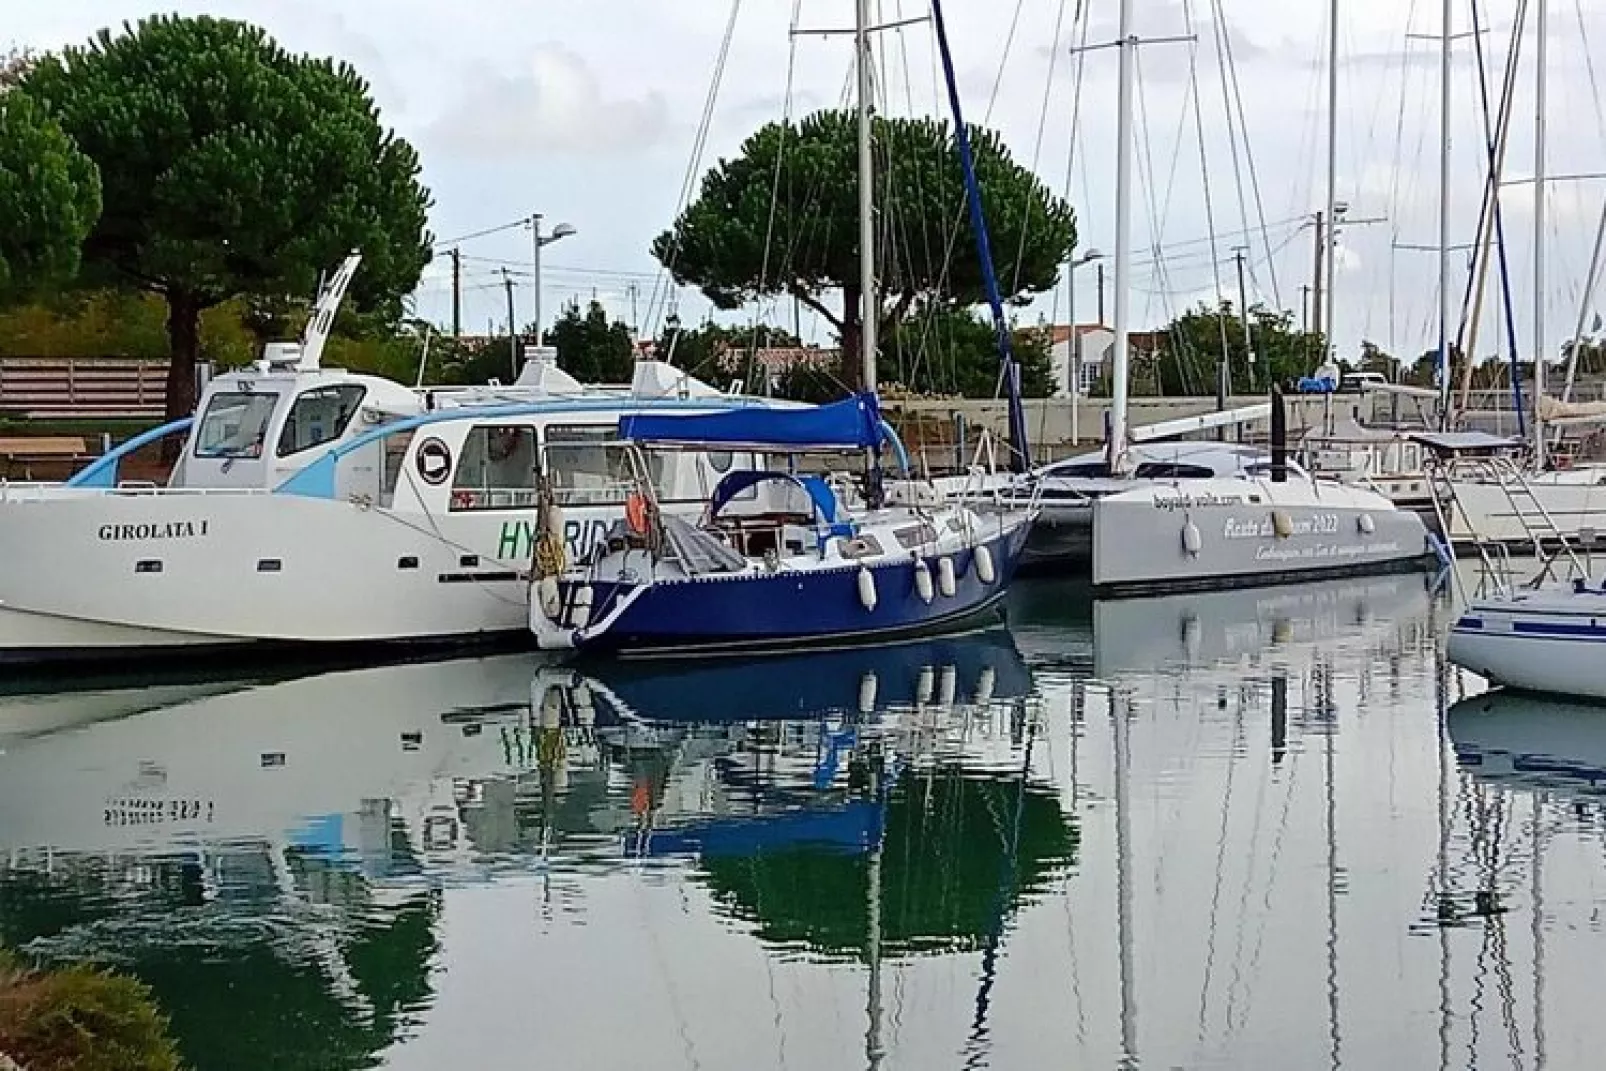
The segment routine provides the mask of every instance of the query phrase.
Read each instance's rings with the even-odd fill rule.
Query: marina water
[[[760,662],[565,669],[527,655],[316,672],[287,666],[249,680],[200,677],[9,686],[0,703],[0,943],[50,961],[107,963],[151,983],[191,1068],[687,1067],[1582,1068],[1596,1066],[1606,1033],[1589,985],[1606,946],[1596,906],[1606,882],[1600,779],[1606,776],[1606,712],[1493,699],[1439,653],[1449,602],[1423,575],[1402,575],[1173,598],[1094,603],[1065,583],[1020,581],[1010,596],[1008,628],[878,650],[820,653]]]

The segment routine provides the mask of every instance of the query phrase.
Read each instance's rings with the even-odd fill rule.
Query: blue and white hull
[[[1606,701],[1606,592],[1598,584],[1594,587],[1552,588],[1472,601],[1450,631],[1446,653],[1453,663],[1481,675],[1496,684],[1523,691]]]
[[[589,600],[588,624],[579,628],[555,629],[532,599],[532,623],[542,646],[621,654],[745,653],[876,642],[947,631],[978,620],[996,610],[1018,566],[1030,528],[1029,515],[1022,513],[998,526],[990,536],[945,554],[886,556],[873,561],[771,571],[759,564],[733,574],[662,578],[636,582],[567,578],[558,583],[563,610],[558,625]]]

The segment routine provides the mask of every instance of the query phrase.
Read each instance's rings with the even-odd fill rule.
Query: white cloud
[[[664,137],[670,121],[666,99],[656,91],[632,97],[606,86],[583,57],[560,46],[544,45],[533,50],[522,73],[514,76],[483,75],[471,83],[468,91],[429,127],[429,141],[440,149],[487,158],[563,155],[586,156],[635,153],[651,147]]]

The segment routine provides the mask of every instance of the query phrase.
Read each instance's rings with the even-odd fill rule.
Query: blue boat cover
[[[851,449],[876,447],[883,437],[877,396],[866,392],[836,403],[809,408],[786,409],[757,407],[713,414],[693,415],[629,414],[619,418],[620,439],[651,442],[812,449]]]

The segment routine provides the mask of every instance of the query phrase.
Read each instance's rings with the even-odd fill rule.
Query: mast
[[[1133,890],[1131,858],[1130,797],[1130,708],[1124,697],[1119,698],[1112,687],[1108,697],[1114,752],[1114,796],[1116,836],[1117,931],[1120,1007],[1121,1056],[1118,1066],[1124,1071],[1133,1071],[1139,1067],[1137,1009],[1132,911]]]
[[[1128,392],[1130,256],[1130,193],[1132,161],[1134,54],[1137,42],[1132,32],[1132,0],[1121,0],[1117,46],[1119,51],[1117,113],[1117,164],[1115,202],[1114,260],[1113,359],[1111,422],[1108,445],[1108,464],[1113,475],[1124,470],[1128,430],[1127,396]]]
[[[870,0],[856,0],[855,36],[857,57],[860,278],[860,335],[863,366],[863,390],[874,393],[877,387],[876,364],[879,305],[876,287],[875,250],[872,132],[872,61],[870,15]]]
[[[932,0],[932,17],[955,128],[955,138],[960,158],[970,220],[975,239],[977,254],[991,315],[1007,395],[1011,448],[1010,469],[1021,474],[1030,468],[1030,445],[1020,387],[1020,367],[1014,356],[1010,326],[1005,316],[1002,298],[991,253],[990,240],[968,129],[965,124],[940,0]],[[1075,342],[1073,316],[1072,365],[1077,365],[1079,349]],[[1074,272],[1074,265],[1067,272]]]
[[[1537,0],[1536,35],[1535,161],[1534,166],[1534,325],[1533,434],[1535,467],[1542,470],[1545,465],[1545,444],[1543,428],[1543,407],[1545,396],[1544,254],[1547,192],[1546,187],[1546,113],[1548,0]]]
[[[1334,351],[1333,326],[1336,283],[1334,276],[1336,237],[1338,226],[1336,188],[1338,71],[1339,0],[1330,0],[1329,19],[1328,92],[1328,134],[1325,217],[1327,228],[1323,253],[1328,291],[1323,309],[1324,320],[1320,325],[1324,343],[1323,364],[1329,359]]]
[[[1449,403],[1451,388],[1450,334],[1453,317],[1450,286],[1451,265],[1449,215],[1451,171],[1450,141],[1451,133],[1451,63],[1453,0],[1443,0],[1440,51],[1440,134],[1438,230],[1439,277],[1438,348],[1440,427],[1448,427]]]

